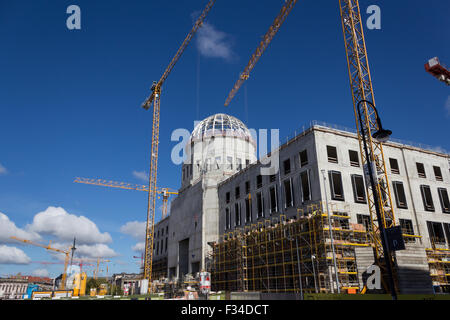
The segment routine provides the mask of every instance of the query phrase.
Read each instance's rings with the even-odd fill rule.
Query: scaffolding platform
[[[349,223],[349,215],[344,212],[333,212],[328,220],[328,214],[323,212],[320,206],[310,208],[306,214],[302,212],[295,217],[289,220],[283,215],[223,235],[218,243],[212,244],[211,267],[212,291],[228,291],[291,292],[318,293],[330,293],[337,292],[339,286],[340,292],[356,293],[361,288],[358,277],[355,248],[371,246],[368,234],[362,225]]]

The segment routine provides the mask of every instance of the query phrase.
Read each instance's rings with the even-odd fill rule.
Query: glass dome
[[[217,136],[236,136],[244,139],[253,143],[253,139],[248,129],[243,122],[236,118],[232,116],[225,114],[220,113],[211,116],[201,121],[194,129],[191,135],[191,140],[201,140],[206,137]]]

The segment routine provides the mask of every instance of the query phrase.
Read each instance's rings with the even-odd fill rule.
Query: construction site
[[[443,151],[390,138],[392,131],[382,127],[380,115],[388,114],[386,109],[379,113],[376,108],[364,34],[364,22],[358,0],[339,0],[339,12],[345,49],[352,101],[347,103],[354,111],[355,128],[350,129],[314,120],[263,156],[257,157],[257,142],[245,123],[225,112],[212,114],[196,124],[183,151],[187,155],[180,167],[180,188],[161,187],[158,183],[160,113],[167,111],[160,105],[163,85],[217,1],[210,0],[158,81],[154,81],[149,95],[142,105],[152,119],[150,166],[147,186],[101,179],[75,178],[76,184],[133,190],[148,193],[145,235],[145,248],[141,258],[141,269],[135,274],[115,274],[94,290],[86,287],[87,275],[81,268],[82,264],[94,266],[93,279],[97,277],[102,265],[106,266],[110,260],[77,261],[72,258],[76,245],[64,250],[16,237],[12,239],[64,255],[64,270],[58,283],[33,290],[26,294],[27,298],[51,298],[62,291],[65,298],[80,297],[117,299],[124,295],[148,299],[319,299],[333,295],[341,299],[374,295],[395,300],[405,296],[429,297],[438,296],[447,297],[450,292],[450,155]],[[286,0],[229,93],[224,104],[227,108],[244,83],[298,1]],[[450,72],[437,58],[427,59],[424,72],[434,77],[437,85],[450,85]],[[156,221],[157,199],[162,200],[161,219]],[[0,281],[0,299],[5,290]],[[72,270],[78,262],[80,269]]]

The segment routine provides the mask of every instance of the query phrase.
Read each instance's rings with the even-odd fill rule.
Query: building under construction
[[[214,115],[199,123],[186,147],[192,153],[182,168],[182,186],[177,197],[172,202],[170,215],[155,225],[154,268],[154,279],[168,277],[181,279],[187,274],[194,274],[203,269],[212,271],[212,290],[274,292],[313,292],[362,292],[368,267],[374,263],[371,216],[368,211],[364,172],[360,161],[358,139],[352,130],[315,122],[261,160],[257,162],[252,136],[244,124],[235,118],[225,115]],[[430,147],[397,141],[385,143],[384,149],[397,224],[401,226],[406,249],[394,253],[396,285],[399,293],[427,293],[447,291],[450,236],[450,212],[448,194],[450,175],[448,154],[434,151]],[[280,163],[277,171],[264,171],[271,163]],[[195,149],[200,142],[209,148]],[[241,142],[223,147],[237,140]]]
[[[252,225],[242,231],[238,230],[226,234],[220,242],[213,245],[211,266],[213,290],[238,291],[283,292],[328,293],[341,291],[355,293],[361,288],[357,264],[356,247],[363,248],[371,247],[367,232],[362,225],[350,225],[348,215],[332,214],[329,221],[327,214],[323,212],[321,206],[310,206],[310,212],[299,214],[288,222],[285,215]]]

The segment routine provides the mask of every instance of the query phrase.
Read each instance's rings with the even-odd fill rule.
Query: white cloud
[[[138,240],[142,241],[137,243],[132,247],[132,250],[137,252],[141,252],[145,250],[145,244],[146,226],[146,222],[133,221],[129,221],[131,222],[128,222],[120,228],[120,232],[122,233],[130,236],[137,240]]]
[[[204,22],[197,32],[196,44],[199,51],[203,56],[214,58],[222,58],[226,60],[229,60],[235,55],[232,49],[232,43],[229,35],[222,31],[218,30],[212,25],[208,23]]]
[[[145,242],[139,242],[135,244],[132,248],[133,251],[140,252],[144,252],[145,250]]]
[[[132,173],[134,177],[144,181],[147,182],[149,179],[148,173],[144,171],[133,171]]]
[[[7,174],[8,172],[6,168],[0,163],[0,175]]]
[[[31,259],[21,250],[15,247],[12,247],[4,245],[0,245],[0,264],[27,264],[31,263]]]
[[[72,241],[75,236],[77,243],[85,244],[102,243],[107,243],[113,241],[109,233],[101,233],[95,223],[83,216],[77,216],[66,212],[63,208],[50,206],[44,211],[40,212],[34,216],[33,223],[27,226],[27,230],[48,235],[52,235],[63,241]]]
[[[10,220],[8,216],[0,212],[0,243],[13,243],[17,244],[20,243],[16,240],[10,239],[11,236],[15,236],[19,238],[30,240],[35,240],[40,239],[40,236],[36,233],[32,231],[26,231],[16,227],[15,223]]]
[[[121,233],[129,235],[138,240],[143,240],[145,239],[146,229],[146,222],[133,221],[129,221],[131,222],[128,222],[119,229]]]
[[[47,269],[37,269],[33,271],[32,270],[32,274],[33,276],[42,277],[49,277],[49,273]]]
[[[82,258],[80,259],[87,258],[93,259],[100,258],[111,258],[119,255],[115,252],[115,251],[106,245],[97,243],[98,244],[90,245],[78,245],[76,251],[75,251],[77,258]]]

